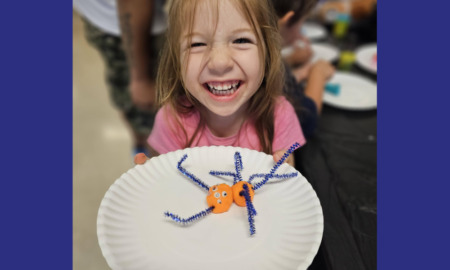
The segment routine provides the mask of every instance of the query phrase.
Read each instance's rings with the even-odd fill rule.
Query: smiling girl
[[[170,8],[167,41],[162,53],[157,82],[157,99],[161,107],[157,114],[152,132],[148,139],[151,151],[155,155],[189,147],[219,145],[234,146],[248,148],[274,155],[274,159],[278,160],[288,147],[296,141],[302,145],[306,142],[293,106],[282,96],[283,68],[280,56],[280,38],[277,29],[277,18],[268,2],[259,0],[174,0]],[[293,166],[293,156],[288,162]]]

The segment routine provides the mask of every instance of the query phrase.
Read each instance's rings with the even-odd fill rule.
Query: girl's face
[[[190,42],[186,30],[181,40],[181,60],[184,85],[190,93],[212,113],[221,116],[231,116],[244,111],[239,109],[244,107],[259,88],[263,77],[263,71],[257,43],[257,37],[252,28],[245,18],[230,1],[218,1],[218,12],[209,6],[207,1],[201,1],[196,11]]]

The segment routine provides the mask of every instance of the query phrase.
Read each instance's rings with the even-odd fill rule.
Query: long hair
[[[238,9],[250,24],[258,40],[258,49],[264,74],[260,87],[250,99],[247,108],[249,119],[255,127],[262,150],[268,154],[272,154],[272,145],[274,134],[274,110],[277,97],[282,94],[284,67],[280,56],[281,40],[277,27],[277,17],[270,2],[266,0],[228,0],[233,2]],[[219,2],[224,0],[173,0],[169,10],[168,30],[166,34],[166,44],[163,48],[156,81],[157,99],[159,106],[168,104],[170,109],[179,114],[190,114],[202,106],[183,86],[181,52],[180,47],[182,34],[187,30],[188,35],[192,32],[194,18],[198,4],[203,1],[211,5],[211,12],[218,14]],[[190,139],[180,121],[178,123],[184,132],[186,143],[185,147],[190,147],[193,143],[200,130],[204,127],[204,121],[201,116],[200,125]]]

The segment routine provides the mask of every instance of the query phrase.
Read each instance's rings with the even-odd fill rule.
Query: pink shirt
[[[289,148],[293,143],[298,142],[301,146],[306,143],[298,118],[292,105],[287,101],[285,97],[280,97],[277,101],[275,108],[274,119],[274,140],[272,146],[273,151],[284,150]],[[186,141],[185,136],[181,128],[177,125],[175,117],[169,113],[169,109],[167,105],[161,108],[157,113],[152,131],[148,139],[149,145],[160,154],[163,154],[180,149],[183,149]],[[206,125],[203,130],[199,132],[200,138],[195,139],[191,147],[219,145],[239,147],[262,151],[254,126],[246,122],[238,133],[229,137],[216,137]],[[184,115],[180,116],[180,120],[190,139],[199,123],[200,116],[197,112],[187,116]]]

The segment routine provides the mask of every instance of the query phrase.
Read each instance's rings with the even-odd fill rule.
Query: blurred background
[[[118,113],[111,105],[104,79],[104,65],[97,51],[87,44],[83,31],[83,24],[78,14],[74,10],[73,15],[73,130],[73,172],[73,269],[80,270],[102,270],[110,269],[102,255],[98,242],[96,231],[97,213],[102,199],[111,184],[132,166],[132,144],[128,130]]]

